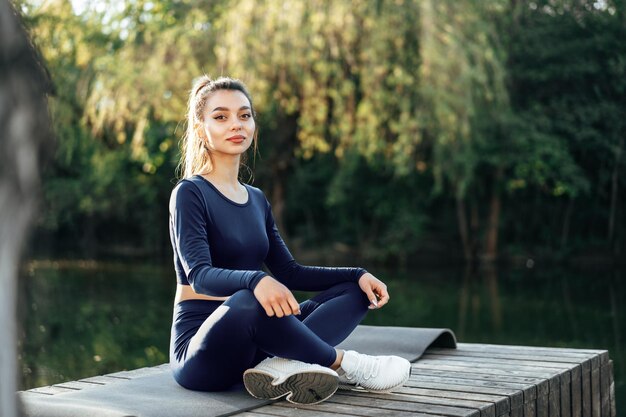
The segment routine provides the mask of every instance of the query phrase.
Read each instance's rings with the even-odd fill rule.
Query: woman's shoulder
[[[172,189],[172,193],[175,193],[182,189],[198,189],[198,179],[194,177],[189,177],[185,178],[182,178],[177,180]]]
[[[267,196],[266,198],[264,191],[259,188],[249,184],[242,184],[245,186],[248,191],[249,196],[258,202],[260,202],[264,204],[264,206],[267,201]]]
[[[201,190],[198,183],[197,179],[193,177],[189,177],[187,178],[183,178],[178,180],[174,186],[171,191],[170,197],[170,201],[178,201],[182,199],[199,198],[202,194]]]

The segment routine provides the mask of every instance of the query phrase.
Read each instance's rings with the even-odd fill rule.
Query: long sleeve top
[[[321,291],[341,282],[350,281],[356,282],[367,271],[362,268],[305,266],[297,264],[280,235],[273,216],[270,203],[260,189],[243,183],[248,193],[248,200],[244,203],[237,203],[227,198],[210,182],[198,174],[180,181],[172,191],[169,204],[169,227],[174,259],[174,265],[178,283],[191,286],[196,293],[214,296],[229,296],[241,289],[253,290],[260,280],[268,274],[261,270],[263,263],[276,279],[292,290]]]

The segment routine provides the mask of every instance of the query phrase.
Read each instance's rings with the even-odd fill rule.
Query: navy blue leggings
[[[214,391],[227,389],[242,381],[243,372],[269,356],[275,356],[328,366],[336,360],[335,346],[345,339],[363,319],[368,310],[369,301],[356,283],[346,282],[334,286],[301,303],[301,315],[278,318],[268,316],[251,291],[246,289],[238,291],[225,301],[188,300],[175,304],[170,347],[170,362],[176,381],[184,387],[195,390]]]

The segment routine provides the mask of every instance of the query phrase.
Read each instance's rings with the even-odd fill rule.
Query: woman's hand
[[[284,285],[270,276],[266,276],[259,281],[254,290],[253,294],[270,317],[274,316],[279,317],[288,316],[292,314],[300,314],[300,308],[297,301],[289,289]]]
[[[366,294],[371,303],[368,309],[374,309],[383,307],[389,300],[389,295],[385,284],[370,273],[366,273],[360,277],[358,283],[363,292]]]

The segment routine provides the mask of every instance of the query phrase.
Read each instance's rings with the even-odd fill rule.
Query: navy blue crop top
[[[243,205],[230,200],[200,174],[180,181],[172,191],[169,204],[169,227],[174,259],[174,265],[178,283],[191,286],[196,293],[214,296],[229,296],[241,289],[253,290],[260,280],[268,274],[261,270],[263,262],[274,277],[292,290],[317,291],[326,289],[337,283],[348,281],[356,282],[367,271],[361,268],[304,266],[297,264],[280,235],[275,224],[270,204],[261,189],[245,184],[249,199]]]

